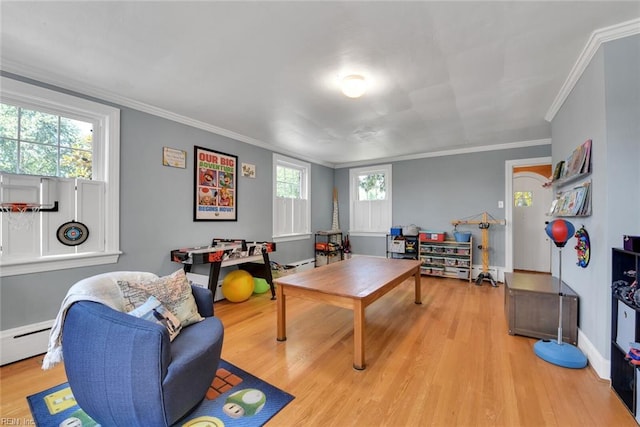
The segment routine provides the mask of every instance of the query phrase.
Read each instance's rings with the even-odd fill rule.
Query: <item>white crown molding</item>
[[[334,169],[377,164],[383,162],[400,161],[478,152],[501,150],[551,144],[551,139],[544,139],[491,145],[487,146],[456,149],[394,157],[395,158],[373,159],[348,163],[335,163],[320,161],[298,153],[281,149],[262,141],[222,128],[184,116],[104,90],[43,71],[28,67],[13,61],[0,58],[1,70],[5,72],[53,86],[82,95],[111,103],[115,106],[122,106],[140,111],[203,130],[235,140],[257,146],[270,151]]]
[[[439,157],[462,154],[490,151],[505,150],[517,148],[522,148],[534,146],[551,145],[551,139],[546,138],[544,139],[497,144],[475,147],[463,148],[416,154],[380,159],[373,159],[365,161],[336,164],[335,169],[359,166],[366,166],[378,164],[382,162],[393,162],[426,158]]]
[[[171,112],[167,110],[107,91],[60,76],[54,75],[49,72],[32,68],[4,58],[0,58],[0,70],[73,92],[77,94],[92,97],[104,101],[133,109],[216,134],[238,141],[250,144],[273,152],[277,148],[263,141],[240,134],[220,127]],[[278,149],[280,153],[332,168],[336,167],[333,163],[325,162],[303,156],[298,153],[285,151]]]
[[[638,18],[594,31],[581,53],[548,111],[544,119],[551,122],[564,103],[575,86],[601,45],[606,42],[634,35],[640,33],[640,18]]]

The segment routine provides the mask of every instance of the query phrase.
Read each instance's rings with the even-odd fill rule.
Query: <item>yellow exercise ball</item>
[[[253,276],[245,270],[235,270],[226,275],[223,281],[222,288],[222,295],[228,300],[232,302],[242,302],[248,299],[252,294],[254,290],[254,283]]]

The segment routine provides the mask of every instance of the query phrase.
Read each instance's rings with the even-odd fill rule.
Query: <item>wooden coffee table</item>
[[[354,310],[354,369],[365,370],[365,349],[364,345],[365,325],[365,308],[411,276],[415,277],[415,304],[421,304],[421,289],[420,260],[392,259],[363,256],[353,258],[276,279],[277,307],[277,341],[286,341],[286,296],[293,296],[321,302]]]

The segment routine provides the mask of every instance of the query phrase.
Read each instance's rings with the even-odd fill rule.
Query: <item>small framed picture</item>
[[[251,178],[255,178],[256,176],[256,166],[252,164],[244,163],[242,163],[241,168],[243,177]]]
[[[237,156],[219,152],[205,148],[196,146],[194,154],[194,216],[193,221],[237,221],[237,176]]]
[[[186,151],[181,150],[167,147],[163,147],[163,165],[172,167],[181,168],[186,168],[186,157],[187,155]]]

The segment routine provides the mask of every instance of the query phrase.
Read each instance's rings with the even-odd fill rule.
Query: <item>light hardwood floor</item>
[[[275,426],[636,426],[635,421],[610,388],[609,382],[601,380],[590,368],[575,370],[558,367],[537,358],[533,352],[534,339],[508,335],[503,307],[503,287],[480,286],[460,280],[423,277],[423,305],[413,304],[413,283],[410,279],[367,308],[366,353],[367,370],[357,371],[352,368],[353,352],[352,311],[291,297],[287,301],[287,342],[276,342],[276,303],[265,293],[242,303],[216,302],[216,313],[225,325],[224,359],[293,394],[296,398],[268,423]],[[25,396],[65,381],[63,366],[44,372],[40,370],[41,356],[0,368],[1,394],[1,417],[23,420],[23,426],[31,419]]]

